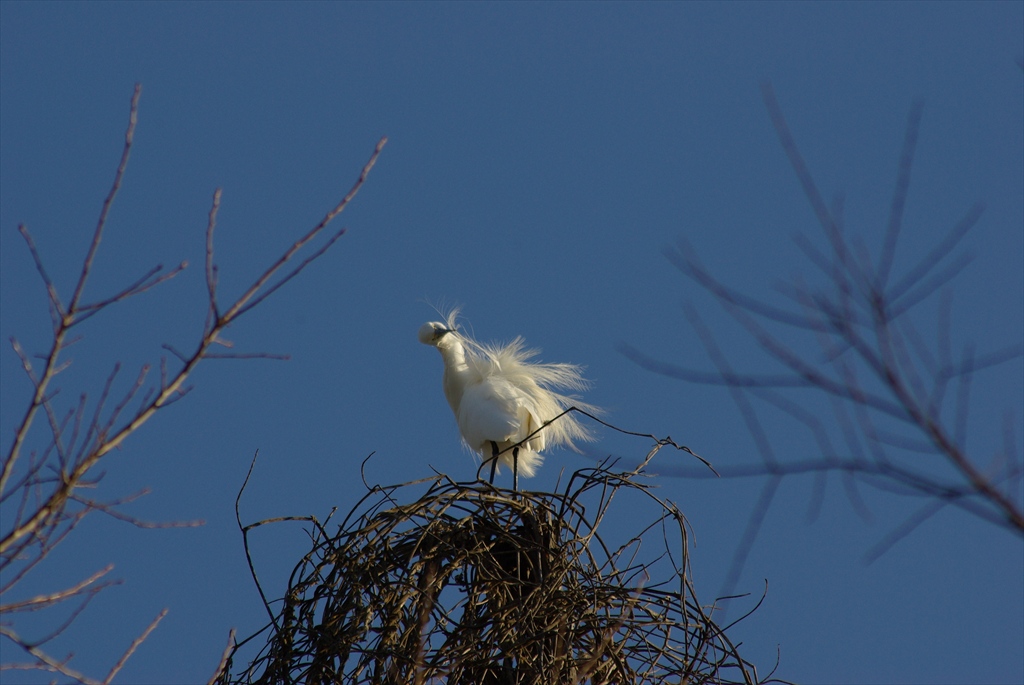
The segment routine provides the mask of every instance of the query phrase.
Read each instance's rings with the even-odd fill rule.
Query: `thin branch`
[[[30,232],[24,224],[19,224],[18,229],[27,245],[37,270],[43,281],[49,300],[54,328],[56,328],[65,315],[65,310],[61,302],[56,288],[52,280],[47,273]]]
[[[216,297],[218,280],[217,267],[214,262],[214,249],[213,240],[217,214],[219,210],[223,189],[217,188],[214,193],[208,216],[208,222],[206,232],[205,271],[209,305],[207,328],[211,328],[220,317]]]
[[[137,649],[148,637],[166,615],[169,611],[164,608],[145,630],[137,637],[132,642],[128,648],[111,670],[103,682],[104,685],[109,685],[118,672],[120,671]]]
[[[206,522],[201,519],[182,521],[154,522],[143,520],[120,512],[115,508],[151,492],[148,488],[134,494],[113,502],[101,502],[76,496],[71,498],[91,510],[103,513],[116,519],[142,529],[190,528],[203,526]]]
[[[640,351],[628,343],[622,342],[616,345],[616,350],[641,367],[658,374],[697,384],[733,387],[768,388],[802,388],[812,386],[807,379],[795,377],[791,374],[756,374],[734,373],[724,377],[717,372],[697,370],[658,360]]]
[[[897,178],[891,203],[888,223],[880,257],[880,263],[876,273],[875,286],[876,291],[884,292],[894,258],[898,236],[901,228],[909,186],[914,153],[917,141],[923,110],[923,100],[917,99],[912,105],[907,122],[904,141],[899,163]]]
[[[711,277],[706,268],[701,264],[692,248],[684,241],[680,241],[679,249],[665,248],[662,253],[682,272],[721,299],[732,302],[749,311],[765,318],[796,327],[814,330],[820,329],[820,324],[803,316],[773,306],[737,291]]]
[[[908,291],[923,278],[948,255],[971,229],[976,225],[984,210],[984,206],[976,202],[961,219],[953,227],[943,240],[936,245],[889,290],[887,294],[891,306],[898,302],[903,296]]]
[[[63,661],[58,661],[35,646],[21,639],[19,635],[10,627],[0,624],[0,635],[7,638],[26,652],[38,660],[38,664],[26,665],[28,669],[48,670],[65,676],[83,685],[103,685],[103,684],[67,666],[70,657]]]
[[[249,302],[271,278],[304,246],[324,229],[349,203],[358,193],[375,164],[387,141],[387,137],[382,137],[378,142],[369,160],[363,168],[356,182],[340,202],[310,231],[296,242],[269,268],[256,281],[228,310],[221,318],[225,321],[230,321],[256,305]]]
[[[222,654],[221,658],[215,671],[206,685],[215,685],[222,675],[226,673],[230,658],[236,645],[235,638],[236,632],[233,627],[229,632],[227,644]]]
[[[111,564],[72,586],[57,592],[36,596],[23,601],[0,605],[0,614],[22,611],[29,609],[34,610],[56,604],[78,595],[91,586],[113,569],[113,565]],[[119,583],[119,580],[99,586],[103,587]]]
[[[343,228],[333,234],[319,249],[314,252],[293,269],[259,295],[253,298],[246,306],[239,310],[238,315],[243,314],[250,309],[258,305],[264,300],[304,270],[309,264],[317,259],[324,253],[339,239],[344,235],[347,229]]]
[[[291,359],[290,355],[286,354],[264,353],[208,353],[204,355],[204,359],[266,359],[282,361],[287,361]]]
[[[93,451],[79,461],[67,480],[30,518],[14,528],[0,542],[0,555],[20,539],[36,530],[47,517],[60,510],[73,488],[100,459],[121,444],[160,409],[178,396],[186,380],[205,357],[209,348],[219,342],[220,332],[252,307],[246,305],[260,289],[297,251],[317,234],[339,213],[345,208],[361,187],[380,154],[387,138],[382,138],[352,188],[312,231],[296,241],[228,310],[209,325],[193,354],[186,359],[176,375],[123,425],[114,431],[114,422],[109,420],[102,437]],[[46,367],[47,373],[37,386],[37,402],[41,401],[44,384],[52,375],[53,364],[49,359]],[[61,342],[62,331],[57,337],[50,359],[54,359]],[[127,395],[125,402],[138,391],[136,386]],[[31,419],[31,413],[24,423],[26,432]],[[122,407],[118,406],[114,413],[119,413]]]
[[[80,276],[68,306],[68,313],[77,311],[79,304],[84,293],[86,283],[91,273],[94,259],[97,252],[112,204],[120,188],[127,165],[134,138],[134,134],[138,118],[138,104],[141,93],[141,84],[137,83],[131,100],[129,121],[125,136],[125,141],[120,162],[117,168],[112,186],[103,204],[97,224],[85,258]]]
[[[259,593],[264,606],[267,611],[271,622],[279,632],[280,627],[267,599],[262,587],[259,581],[252,558],[248,540],[248,531],[250,527],[242,524],[240,513],[240,501],[243,493],[247,486],[255,466],[259,451],[257,450],[254,455],[242,485],[236,497],[235,506],[236,522],[243,537],[243,545],[247,561],[251,575]]]
[[[872,564],[902,539],[906,537],[922,524],[937,513],[950,502],[940,499],[930,501],[890,532],[881,540],[866,551],[862,558],[866,565]]]
[[[827,207],[797,146],[777,100],[772,84],[767,81],[761,84],[762,98],[783,148],[811,206],[835,253],[837,262],[847,270],[858,286],[863,288],[867,280],[852,261],[838,225]]]
[[[916,287],[904,293],[898,301],[887,299],[887,318],[894,319],[901,316],[915,306],[928,298],[943,286],[958,276],[974,260],[972,255],[965,253],[959,255],[949,264],[938,272],[920,281]]]
[[[188,265],[188,261],[183,261],[168,272],[158,277],[152,278],[163,268],[161,264],[153,268],[142,277],[119,292],[99,302],[80,306],[77,311],[84,314],[77,315],[73,325],[78,325],[103,309],[111,305],[147,291],[173,278],[183,271]]]

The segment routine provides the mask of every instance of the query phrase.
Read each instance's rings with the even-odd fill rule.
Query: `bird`
[[[543,461],[542,450],[561,445],[579,452],[573,441],[592,441],[593,435],[568,408],[574,407],[594,414],[600,410],[562,392],[586,390],[590,384],[582,375],[582,366],[566,363],[544,363],[533,360],[540,350],[526,348],[522,336],[506,344],[481,343],[466,333],[458,324],[459,309],[454,309],[445,316],[445,322],[426,322],[418,330],[418,342],[438,348],[444,364],[443,385],[444,394],[455,416],[462,439],[469,448],[491,464],[490,481],[492,485],[499,465],[509,466],[513,473],[513,490],[518,490],[518,476],[532,477]]]

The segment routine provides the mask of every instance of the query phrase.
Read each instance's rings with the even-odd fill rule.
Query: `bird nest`
[[[638,471],[619,473],[600,467],[576,471],[558,493],[511,492],[480,481],[459,484],[444,476],[400,485],[372,487],[332,536],[316,523],[312,547],[295,568],[278,612],[272,616],[267,643],[244,671],[232,676],[230,662],[220,683],[331,683],[484,685],[587,683],[756,683],[756,672],[697,601],[689,578],[685,518],[674,505],[654,497]],[[597,530],[621,501],[633,533],[623,544],[612,545]],[[638,520],[644,501],[652,517]]]

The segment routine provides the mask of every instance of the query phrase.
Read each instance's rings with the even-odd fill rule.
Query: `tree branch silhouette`
[[[821,251],[807,235],[797,234],[795,241],[825,282],[814,286],[795,277],[778,288],[789,304],[781,306],[741,292],[716,278],[684,241],[664,252],[671,263],[712,297],[777,368],[769,371],[735,371],[694,309],[687,304],[685,313],[713,363],[714,370],[702,370],[655,358],[624,342],[618,349],[641,368],[691,384],[725,386],[743,416],[761,458],[759,462],[733,466],[715,463],[723,478],[764,478],[765,484],[734,557],[722,594],[732,594],[763,518],[782,478],[815,473],[811,511],[819,508],[828,474],[839,473],[852,507],[863,516],[870,516],[857,489],[864,486],[881,492],[923,499],[924,503],[864,555],[870,563],[928,518],[950,505],[1024,538],[1024,503],[1017,491],[1024,469],[1010,425],[1005,426],[1003,448],[988,458],[966,448],[970,391],[977,373],[1021,357],[1024,349],[1020,341],[977,351],[968,343],[957,359],[951,349],[951,306],[947,286],[972,261],[969,254],[954,252],[982,215],[981,204],[973,204],[940,241],[901,273],[894,267],[924,105],[918,99],[911,104],[889,210],[877,258],[843,230],[842,198],[826,203],[796,143],[770,82],[762,86],[763,101],[786,155],[824,235],[827,250]],[[758,419],[757,407],[765,404],[783,411],[807,429],[813,440],[808,456],[779,459]],[[911,310],[938,299],[935,343],[919,331]],[[710,477],[703,469],[682,467],[666,473],[699,478]],[[785,341],[794,339],[812,342],[814,355]],[[842,448],[831,445],[829,425],[842,436]]]

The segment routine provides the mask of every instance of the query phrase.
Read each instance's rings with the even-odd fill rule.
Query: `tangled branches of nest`
[[[230,665],[218,682],[227,683],[508,684],[550,685],[565,683],[757,683],[757,674],[695,598],[688,571],[686,522],[678,508],[652,495],[639,470],[622,473],[601,467],[578,470],[558,493],[510,492],[479,481],[459,484],[444,476],[392,486],[376,486],[356,505],[333,536],[316,523],[313,547],[295,568],[278,612],[274,614],[267,643],[247,668],[233,676]],[[598,531],[605,517],[626,514],[632,522],[645,503],[654,516],[623,545],[611,545]]]

